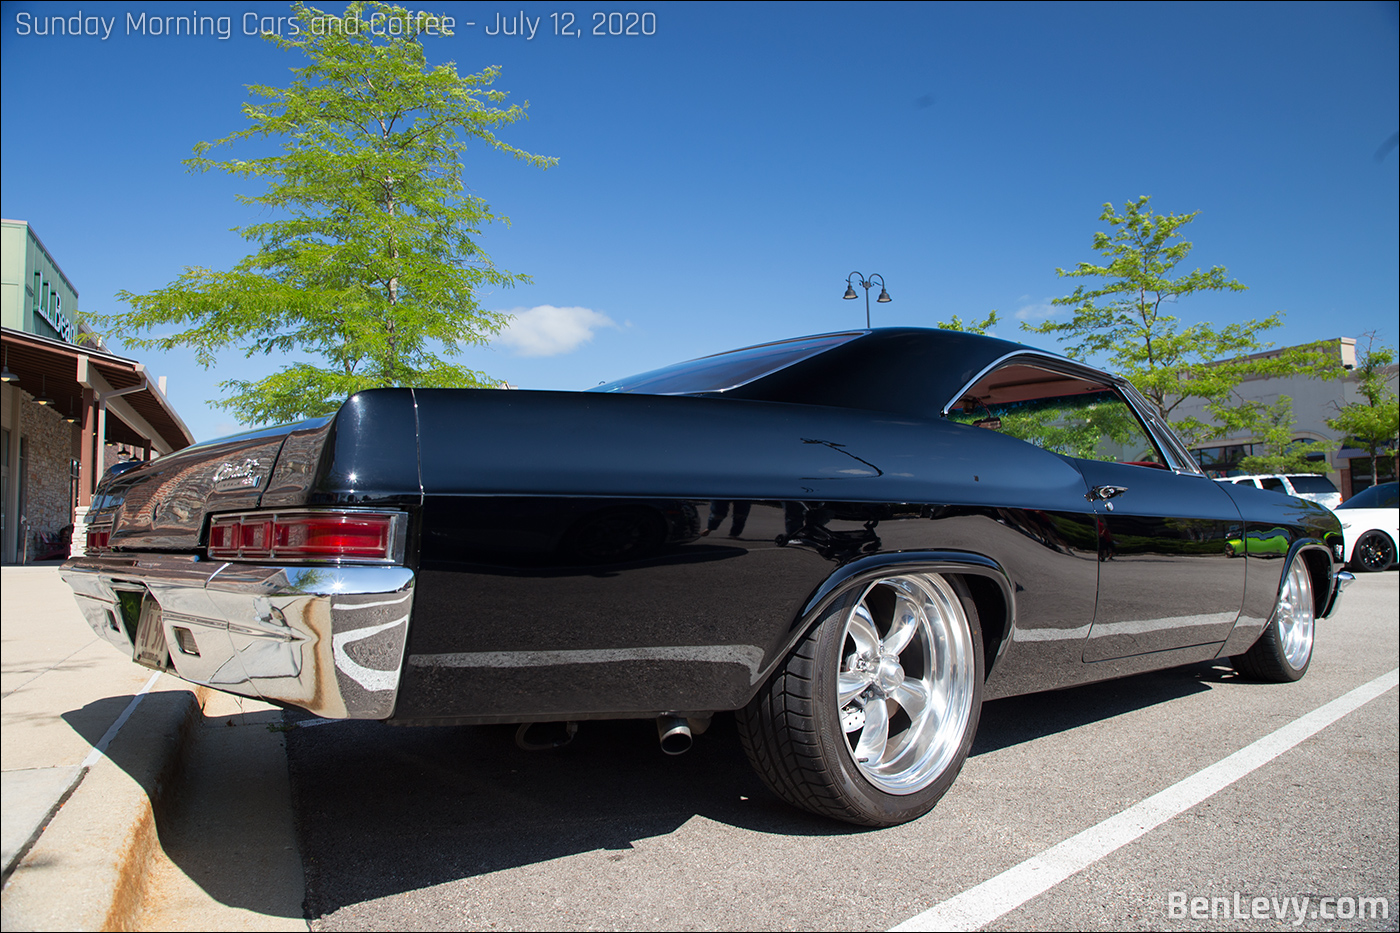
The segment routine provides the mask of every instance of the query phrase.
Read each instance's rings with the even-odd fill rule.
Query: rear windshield
[[[182,450],[181,453],[186,453],[233,442],[240,443],[282,435],[289,434],[298,429],[310,429],[319,427],[330,421],[333,416],[328,415],[307,419],[300,422],[288,423],[253,429],[242,433],[224,436],[204,441]]]
[[[1400,484],[1392,483],[1386,483],[1366,489],[1340,505],[1338,509],[1361,508],[1396,508],[1400,503]]]
[[[1290,475],[1289,480],[1296,491],[1303,493],[1334,493],[1338,491],[1334,484],[1326,476],[1316,475]]]
[[[616,392],[659,395],[722,392],[748,383],[852,340],[861,333],[842,333],[795,339],[718,354],[676,364],[600,385],[587,390],[594,392]]]

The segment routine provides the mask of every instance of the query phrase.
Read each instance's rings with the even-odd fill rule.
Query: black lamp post
[[[865,291],[866,305],[866,327],[870,329],[869,290],[873,286],[875,278],[879,280],[881,290],[877,298],[877,303],[887,303],[892,300],[886,290],[884,281],[882,276],[878,274],[872,274],[868,280],[857,271],[848,276],[848,286],[842,299],[855,300],[858,296],[854,289],[854,284],[859,284]],[[854,278],[855,283],[851,283]]]

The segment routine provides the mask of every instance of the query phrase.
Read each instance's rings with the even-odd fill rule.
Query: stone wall
[[[75,427],[50,408],[32,403],[26,399],[20,406],[20,432],[26,439],[27,475],[26,501],[23,513],[28,523],[31,559],[35,552],[37,535],[57,532],[72,522],[70,464],[73,455]]]

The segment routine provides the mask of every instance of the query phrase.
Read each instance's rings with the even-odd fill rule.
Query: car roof
[[[693,360],[600,386],[595,390],[665,394],[701,394],[768,401],[887,411],[923,417],[937,417],[972,381],[1004,359],[1025,355],[1110,383],[1122,383],[1115,377],[1051,353],[1008,340],[958,331],[904,327],[839,332],[757,345]],[[778,362],[772,369],[749,365],[753,358],[771,350]],[[736,362],[734,378],[719,378],[715,374],[729,359]],[[781,359],[788,346],[794,350],[786,359]]]
[[[1372,499],[1391,499],[1395,496],[1397,483],[1392,481],[1368,487],[1356,493],[1338,508],[1345,509],[1391,509],[1395,507],[1381,504],[1375,505],[1363,505],[1358,503],[1363,501],[1368,502]]]

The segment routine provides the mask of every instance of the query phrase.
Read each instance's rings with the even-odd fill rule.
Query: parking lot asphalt
[[[3,568],[4,929],[192,928],[197,912],[151,914],[152,891],[230,909],[230,928],[296,929],[303,866],[307,915],[314,929],[395,928],[743,929],[954,928],[1023,929],[1397,929],[1397,690],[1388,684],[1400,660],[1396,572],[1361,577],[1334,618],[1320,623],[1313,667],[1298,685],[1253,684],[1216,662],[988,704],[974,752],[954,788],[932,814],[907,826],[869,832],[819,820],[774,801],[747,768],[733,733],[722,721],[681,759],[660,755],[650,723],[589,723],[571,748],[539,755],[520,752],[504,728],[396,729],[375,723],[324,723],[253,708],[137,667],[91,633],[53,567]],[[1272,750],[1238,775],[1109,845],[1075,852],[1081,862],[1066,869],[1064,845],[1123,819],[1140,819],[1142,805],[1271,740]],[[265,842],[295,819],[301,865],[254,843],[235,854],[246,868],[231,873],[221,845],[237,831]],[[1386,919],[1318,914],[1326,899],[1385,899]],[[1043,891],[1016,880],[1048,866],[1059,874]],[[1335,704],[1369,684],[1373,695],[1338,713]],[[286,729],[291,784],[279,734],[269,743],[267,724]],[[265,804],[247,807],[250,780],[266,791]],[[1261,919],[1256,899],[1286,912]],[[190,745],[207,751],[192,763],[180,751]],[[986,907],[999,883],[1004,909]],[[207,794],[170,793],[184,782]],[[977,909],[954,916],[949,904]]]
[[[1397,574],[1358,579],[1335,617],[1319,623],[1313,666],[1298,684],[1260,684],[1238,676],[1226,662],[1211,662],[986,704],[973,753],[953,788],[930,815],[904,826],[868,831],[813,817],[776,801],[746,766],[734,729],[721,717],[684,757],[665,757],[648,723],[583,723],[574,745],[534,754],[516,749],[508,727],[395,728],[376,723],[305,721],[287,736],[311,928],[562,929],[1396,929],[1397,724],[1400,714]],[[1286,905],[1285,919],[1254,917],[1255,898]],[[1356,920],[1357,904],[1380,897],[1389,915]],[[1346,899],[1353,916],[1330,919],[1325,913]]]

